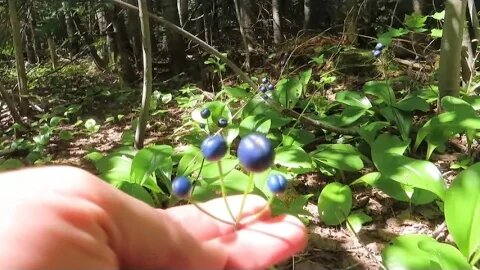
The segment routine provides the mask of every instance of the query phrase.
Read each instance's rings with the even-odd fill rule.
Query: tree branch
[[[177,32],[186,38],[196,43],[207,52],[216,56],[223,61],[245,82],[254,90],[258,89],[258,85],[244,72],[233,62],[217,50],[202,40],[160,16],[151,13],[147,13],[151,18],[161,23]],[[292,110],[284,108],[271,100],[267,102],[276,110],[283,114],[300,120],[303,124],[314,127],[341,134],[350,135],[357,135],[358,133],[356,129],[339,128],[322,121],[312,119]],[[120,0],[110,0],[124,7],[138,11],[138,7],[124,2]]]

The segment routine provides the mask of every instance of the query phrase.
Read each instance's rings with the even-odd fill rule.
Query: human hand
[[[69,167],[47,167],[0,174],[0,251],[0,269],[264,269],[289,257],[303,249],[306,243],[305,227],[299,220],[290,216],[271,217],[268,211],[262,212],[266,202],[258,196],[248,196],[243,218],[253,217],[261,211],[261,216],[236,230],[230,225],[219,222],[206,215],[190,204],[165,210],[157,210],[113,188],[96,177],[84,171]],[[202,204],[203,208],[223,219],[228,219],[228,213],[223,201],[219,199]],[[240,196],[229,197],[230,206],[235,213],[240,207]]]

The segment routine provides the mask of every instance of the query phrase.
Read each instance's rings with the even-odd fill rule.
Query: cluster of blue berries
[[[220,118],[217,123],[217,126],[220,128],[224,128],[228,126],[228,120],[224,118]],[[211,113],[211,112],[208,108],[204,108],[200,113],[200,114],[203,119],[207,119],[210,117]],[[204,124],[199,127],[204,128],[205,128],[205,126]]]
[[[386,47],[381,43],[377,43],[373,51],[372,52],[373,56],[376,58],[380,57],[383,51],[383,49]]]
[[[272,144],[264,134],[254,133],[242,138],[238,146],[237,153],[240,163],[247,172],[254,173],[259,173],[265,171],[273,165],[275,154]],[[201,145],[201,151],[205,159],[212,162],[218,162],[228,153],[228,146],[226,141],[223,136],[217,134],[210,136],[203,141]],[[188,197],[191,187],[191,182],[186,176],[178,176],[172,183],[172,192],[179,197]],[[271,192],[275,194],[283,193],[287,187],[287,179],[282,174],[271,174],[267,181],[267,185]],[[211,116],[204,109],[201,116]]]
[[[261,84],[259,88],[259,91],[263,93],[266,93],[267,91],[271,91],[275,90],[275,86],[270,82],[268,78],[267,79],[266,77],[261,80]]]

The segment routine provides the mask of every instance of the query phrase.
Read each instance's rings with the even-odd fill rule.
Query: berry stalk
[[[243,195],[239,212],[235,220],[237,225],[239,224],[243,211],[245,205],[247,194],[248,196],[249,191],[252,187],[253,182],[253,178],[254,174],[252,173],[250,173],[247,187],[244,191]]]
[[[227,209],[233,221],[235,221],[236,220],[234,215],[229,205],[227,198],[225,186],[224,181],[223,169],[222,168],[221,161],[218,161],[217,163],[219,172],[220,174],[221,189],[222,197],[225,203]],[[242,204],[243,206],[243,203]]]

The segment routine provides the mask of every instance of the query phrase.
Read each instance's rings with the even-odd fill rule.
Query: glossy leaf
[[[468,258],[480,247],[480,163],[476,163],[458,175],[455,179],[450,187],[447,191],[444,205],[446,222],[449,231],[463,255]]]
[[[316,162],[318,162],[339,170],[346,171],[357,171],[363,168],[364,166],[361,155],[356,148],[350,145],[346,144],[325,144],[317,147],[317,150],[311,153],[312,159]]]
[[[396,101],[395,99],[395,95],[392,89],[388,84],[387,82],[383,81],[370,81],[365,84],[363,89],[366,94],[374,95],[375,96],[379,98],[388,105],[392,106],[393,105],[394,105]]]
[[[417,96],[410,96],[403,99],[396,104],[395,103],[395,107],[401,110],[410,112],[413,111],[421,111],[425,112],[429,111],[430,107],[428,103],[423,99]]]
[[[257,97],[252,99],[247,103],[243,109],[242,115],[243,119],[249,116],[254,116],[260,114],[264,115],[271,120],[271,129],[279,128],[284,126],[292,121],[292,118],[286,117],[275,110],[262,99],[259,97]]]
[[[318,209],[320,218],[325,224],[330,225],[337,225],[343,222],[348,216],[351,210],[352,204],[352,194],[351,190],[348,186],[338,183],[331,183],[325,186],[320,195],[318,201]]]
[[[0,163],[0,172],[11,170],[13,170],[24,167],[23,163],[20,160],[16,159],[8,159]]]
[[[443,270],[457,269],[462,270],[468,270],[472,268],[466,259],[458,249],[451,245],[443,243],[438,242],[433,239],[428,239],[418,242],[418,247],[422,250],[432,255],[432,260],[436,262]]]
[[[275,163],[288,168],[302,168],[309,169],[313,167],[311,158],[302,148],[294,145],[289,146],[283,146],[276,149]]]
[[[215,180],[219,179],[220,175],[219,167],[217,162],[210,162],[206,161],[202,170],[201,174],[202,178],[203,178],[209,181]],[[223,175],[225,176],[231,172],[238,164],[239,163],[238,159],[234,158],[235,159],[229,158],[225,158],[218,162],[221,162],[222,170]]]
[[[402,155],[398,146],[403,143],[399,138],[385,134],[380,135],[372,146],[372,160],[379,171],[384,177],[389,178],[405,185],[427,190],[437,195],[439,198],[444,199],[446,189],[446,185],[442,176],[439,170],[434,164],[427,161],[413,159]]]
[[[268,134],[269,131],[271,126],[271,120],[267,117],[266,116],[261,114],[256,114],[258,115],[252,115],[245,118],[240,124],[239,130],[239,134],[242,138],[243,137],[251,133],[259,133]]]
[[[225,91],[230,97],[240,99],[249,98],[252,94],[248,92],[244,89],[239,87],[230,87],[228,86],[224,88]]]
[[[154,206],[154,202],[152,196],[145,189],[145,188],[138,184],[123,181],[114,186],[123,191],[131,196],[136,198],[150,205],[150,206]]]
[[[226,188],[230,190],[239,192],[243,192],[248,189],[248,190],[248,192],[252,192],[253,190],[254,185],[252,184],[249,190],[248,188],[249,182],[249,176],[242,172],[238,170],[234,169],[227,174],[224,179],[224,183]],[[216,187],[218,191],[219,189],[220,191],[221,184],[220,180],[217,180],[209,185],[212,187]]]
[[[172,147],[167,145],[153,145],[139,151],[135,156],[132,162],[131,173],[131,181],[138,184],[143,185],[148,176],[149,176],[163,164],[169,159],[171,163],[171,157],[173,153]]]
[[[333,115],[325,117],[323,120],[326,121],[335,126],[342,127],[348,126],[353,124],[363,116],[366,114],[367,110],[365,109],[354,107],[348,107],[344,109],[340,115]]]
[[[337,93],[335,98],[337,102],[339,102],[343,104],[355,107],[364,109],[368,109],[372,107],[372,105],[367,97],[357,92],[349,91],[342,91]]]
[[[273,97],[283,106],[290,109],[294,108],[299,99],[302,94],[303,87],[301,82],[298,80],[293,78],[281,79],[277,84],[275,92],[273,92]]]
[[[304,87],[308,84],[311,78],[312,74],[312,69],[307,69],[309,70],[306,70],[300,73],[300,81]]]
[[[373,219],[369,216],[367,215],[362,211],[358,212],[356,212],[349,215],[347,219],[349,224],[348,228],[356,233],[358,233],[361,229],[363,225],[372,221]]]
[[[284,133],[283,138],[283,145],[287,146],[294,145],[301,146],[306,145],[314,141],[316,136],[312,133],[306,130],[302,129],[292,129],[294,130],[289,130]]]
[[[380,130],[384,128],[390,124],[387,122],[376,121],[368,124],[359,128],[359,134],[367,143],[371,145],[375,140]]]

